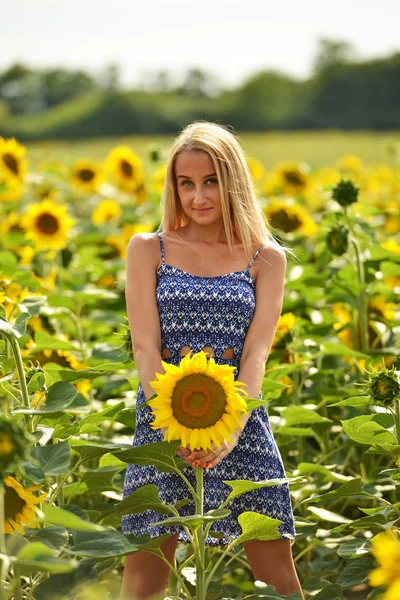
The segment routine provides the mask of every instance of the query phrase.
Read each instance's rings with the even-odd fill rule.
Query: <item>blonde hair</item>
[[[246,257],[250,261],[254,254],[254,245],[276,246],[278,242],[274,238],[257,197],[250,171],[246,161],[246,156],[236,137],[224,126],[206,121],[200,120],[191,123],[182,130],[173,142],[167,157],[165,182],[161,200],[163,215],[158,231],[171,231],[183,226],[189,221],[180,204],[175,173],[175,163],[178,154],[185,150],[206,152],[211,158],[219,184],[223,222],[229,249],[233,251],[235,232],[243,245]],[[293,254],[290,249],[280,244],[281,248],[288,254]]]

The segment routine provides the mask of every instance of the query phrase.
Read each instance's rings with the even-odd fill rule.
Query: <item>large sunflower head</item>
[[[11,534],[15,532],[24,533],[23,523],[33,527],[38,526],[33,522],[36,518],[37,505],[46,497],[47,493],[43,493],[38,497],[31,492],[41,489],[42,485],[33,486],[26,488],[11,476],[7,476],[4,480],[5,494],[5,532]]]
[[[153,429],[166,428],[166,440],[181,440],[183,445],[193,449],[213,450],[212,443],[219,445],[233,434],[238,426],[242,426],[240,415],[247,412],[247,403],[241,394],[248,394],[241,388],[247,384],[234,380],[234,367],[217,364],[212,357],[208,359],[204,351],[194,354],[190,351],[180,362],[179,367],[162,361],[165,374],[156,373],[157,380],[149,382],[158,396],[149,402],[155,418],[151,425]]]
[[[27,162],[24,158],[27,149],[19,143],[15,138],[5,139],[0,136],[0,172],[6,173],[11,178],[23,181],[27,168]]]
[[[83,159],[75,162],[72,168],[71,177],[71,182],[77,191],[85,193],[96,193],[104,178],[100,164],[91,160]]]
[[[64,205],[57,204],[47,198],[46,200],[28,207],[27,214],[22,217],[22,225],[26,232],[25,234],[26,238],[32,240],[37,249],[50,249],[55,250],[64,248],[68,242],[70,231],[75,222],[67,213],[67,207]]]
[[[113,175],[117,185],[122,190],[128,192],[136,192],[141,186],[144,179],[144,175],[142,159],[137,155],[127,146],[119,146],[112,150],[106,159],[106,169]]]

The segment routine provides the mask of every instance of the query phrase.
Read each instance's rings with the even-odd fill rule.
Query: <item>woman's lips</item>
[[[193,209],[196,210],[198,212],[207,212],[212,209],[211,208],[211,207],[207,209]]]

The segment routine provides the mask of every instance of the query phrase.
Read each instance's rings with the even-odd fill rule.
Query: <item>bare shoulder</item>
[[[156,233],[144,232],[139,232],[133,235],[128,244],[127,251],[127,262],[135,262],[140,264],[146,269],[150,267],[156,270],[159,261],[160,253],[160,244],[159,239]]]
[[[257,277],[267,278],[284,276],[286,271],[287,261],[286,253],[278,243],[271,243],[264,246],[260,251],[258,256],[260,260],[257,260],[258,264],[258,270]]]

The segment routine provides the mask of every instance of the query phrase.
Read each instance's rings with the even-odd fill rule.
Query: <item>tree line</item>
[[[133,134],[174,133],[195,119],[205,119],[229,125],[240,131],[261,131],[339,128],[353,130],[391,130],[400,128],[400,51],[388,57],[371,60],[357,60],[352,46],[345,42],[321,39],[312,74],[308,79],[300,80],[279,71],[265,70],[252,74],[234,89],[224,89],[215,75],[199,68],[189,69],[178,83],[165,70],[147,75],[134,90],[122,89],[118,65],[109,65],[99,74],[95,75],[85,71],[62,68],[34,69],[18,63],[0,73],[0,136],[17,136],[21,140],[60,138],[79,138]]]

